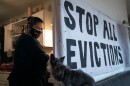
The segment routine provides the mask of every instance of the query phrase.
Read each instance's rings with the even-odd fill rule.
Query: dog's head
[[[58,66],[63,64],[64,60],[65,57],[57,58],[52,54],[50,56],[50,62],[52,67]]]
[[[65,57],[57,58],[52,54],[50,56],[50,61],[52,70],[52,74],[55,78],[56,79],[60,81],[63,79],[64,75],[64,71],[66,67],[66,66],[63,65],[63,62]]]

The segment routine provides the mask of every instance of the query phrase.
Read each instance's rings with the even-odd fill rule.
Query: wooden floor
[[[6,82],[0,81],[0,86],[8,86],[8,83]]]
[[[8,86],[8,83],[7,78],[9,74],[9,72],[4,72],[0,71],[0,86]]]

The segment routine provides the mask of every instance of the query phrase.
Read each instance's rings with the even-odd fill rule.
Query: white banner
[[[54,30],[55,42],[55,54],[58,56],[64,56],[66,57],[64,63],[64,64],[69,66],[72,69],[82,69],[83,71],[95,76],[107,73],[113,71],[115,71],[121,68],[122,70],[125,66],[125,57],[127,57],[127,51],[124,50],[128,50],[128,34],[127,30],[124,26],[119,24],[110,18],[99,11],[95,9],[86,3],[82,3],[85,1],[79,0],[55,0],[56,8],[55,13],[55,17],[54,19],[56,23],[55,24]]]

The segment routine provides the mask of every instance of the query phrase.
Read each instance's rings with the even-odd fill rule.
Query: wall
[[[107,15],[117,21],[122,22],[124,20],[128,20],[127,12],[126,5],[126,0],[82,0],[83,3],[87,3],[87,2],[95,8]]]

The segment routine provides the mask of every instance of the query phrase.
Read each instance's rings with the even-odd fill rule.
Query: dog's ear
[[[59,59],[59,60],[62,64],[64,62],[65,56],[60,58]]]
[[[51,61],[50,59],[51,62],[55,60],[55,58],[54,54],[51,54],[50,57]]]

